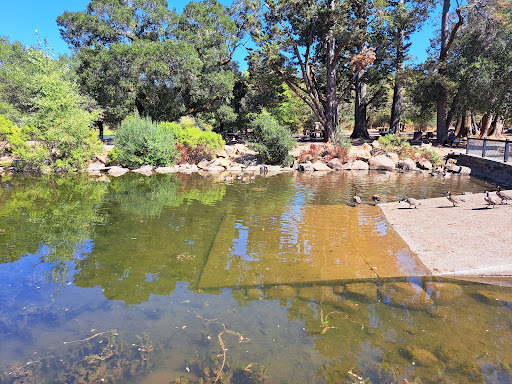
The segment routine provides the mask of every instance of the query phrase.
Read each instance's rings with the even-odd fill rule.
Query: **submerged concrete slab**
[[[416,209],[409,209],[402,203],[395,202],[380,205],[388,221],[429,269],[435,275],[474,276],[512,276],[512,204],[487,208],[484,199],[485,193],[462,196],[466,201],[455,208],[445,197],[421,200],[421,205]]]
[[[234,207],[225,217],[210,252],[199,282],[199,288],[205,289],[212,288],[274,284],[312,283],[346,279],[392,277],[427,274],[427,269],[418,261],[403,240],[386,224],[382,215],[374,215],[380,210],[376,207],[368,206],[322,205],[324,206],[290,206],[286,208],[279,208],[263,206],[254,208]]]

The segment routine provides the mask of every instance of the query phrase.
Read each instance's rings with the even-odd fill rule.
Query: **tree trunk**
[[[467,136],[467,131],[464,130],[463,119],[462,115],[461,117],[460,115],[457,121],[455,129],[455,133],[456,137],[463,137]]]
[[[481,138],[489,136],[490,131],[494,118],[494,114],[491,112],[486,114],[482,117],[480,131],[479,137]]]
[[[394,133],[398,133],[400,130],[402,109],[403,91],[403,86],[401,85],[400,74],[397,73],[395,77],[395,82],[393,94],[393,102],[391,112],[390,125],[390,129]]]
[[[369,138],[368,132],[366,128],[366,84],[361,80],[366,70],[360,70],[355,73],[354,77],[355,83],[355,108],[354,112],[355,124],[353,132],[350,138]]]
[[[438,95],[437,102],[437,128],[436,132],[437,136],[437,142],[440,144],[444,143],[447,137],[447,132],[448,130],[446,124],[446,116],[447,92],[445,87],[443,85],[439,85]]]
[[[402,28],[397,31],[398,35],[398,40],[396,49],[396,53],[397,63],[395,75],[395,82],[393,92],[393,98],[391,111],[390,124],[390,130],[395,134],[400,132],[403,97],[402,75],[404,67],[404,53],[403,55],[404,47],[403,43],[404,37],[404,33]],[[403,4],[403,0],[399,0],[399,5]]]
[[[438,85],[437,110],[437,142],[441,144],[446,140],[448,128],[447,123],[447,115],[446,111],[447,105],[447,90],[443,82],[444,73],[446,70],[448,49],[449,50],[455,38],[457,31],[463,23],[463,19],[460,9],[457,9],[458,20],[450,34],[448,29],[449,25],[449,16],[450,0],[443,0],[443,5],[441,29],[441,46],[438,71],[441,79]]]
[[[504,119],[502,116],[498,115],[494,118],[488,136],[497,138],[501,138],[503,136],[504,124]]]
[[[339,142],[337,127],[338,113],[337,109],[336,84],[337,84],[336,77],[335,39],[331,36],[327,42],[327,64],[326,69],[327,73],[326,86],[326,97],[325,114],[326,124],[324,128],[324,141],[328,142],[329,138],[333,144]],[[331,0],[331,6],[333,10],[335,6],[335,1]]]
[[[103,121],[96,121],[95,124],[97,127],[99,131],[99,139],[102,140],[103,140],[104,136],[104,126]]]

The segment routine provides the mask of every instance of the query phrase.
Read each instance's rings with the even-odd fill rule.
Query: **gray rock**
[[[197,166],[199,169],[203,169],[209,167],[210,165],[210,164],[207,160],[203,159],[197,164]]]
[[[316,162],[312,164],[315,171],[332,171],[332,169],[325,164],[321,162]]]
[[[155,169],[155,172],[160,174],[173,173],[178,171],[178,166],[174,165],[171,167],[159,167]]]
[[[178,172],[186,172],[184,173],[194,172],[198,170],[198,169],[197,165],[193,164],[180,164],[178,168]]]
[[[422,158],[420,158],[417,162],[418,169],[419,168],[425,170],[430,170],[433,168],[432,164],[429,160]]]
[[[396,165],[399,161],[399,155],[395,153],[391,152],[389,153],[387,153],[386,156],[389,157]]]
[[[369,170],[370,168],[369,164],[364,161],[360,160],[357,160],[353,162],[350,169],[355,170]]]
[[[392,159],[384,155],[378,155],[369,159],[369,163],[370,169],[377,170],[385,170],[390,171],[395,169],[395,164]]]
[[[123,175],[129,171],[127,168],[125,168],[117,166],[112,166],[108,171],[108,172],[110,175],[115,177]]]
[[[314,168],[312,163],[310,162],[306,162],[308,163],[303,163],[299,164],[299,166],[298,170],[301,171],[310,172],[314,171]]]
[[[343,169],[343,165],[339,158],[334,158],[327,163],[328,167],[329,167],[334,170],[341,170]]]
[[[150,175],[154,173],[153,172],[154,167],[150,165],[145,165],[141,167],[132,171],[133,172],[142,174],[146,175]]]
[[[105,164],[97,161],[97,162],[90,163],[87,169],[89,171],[101,171],[104,167],[105,169]]]
[[[397,167],[401,169],[408,170],[415,170],[417,169],[416,164],[412,159],[408,158],[407,159],[401,160],[397,163]]]

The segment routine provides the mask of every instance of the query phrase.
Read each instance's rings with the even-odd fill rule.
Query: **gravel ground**
[[[408,204],[395,202],[380,205],[388,221],[416,254],[433,275],[480,276],[512,276],[512,204],[499,205],[493,208],[487,208],[484,199],[485,194],[475,194],[462,196],[466,201],[455,207],[445,197],[421,200],[421,205],[417,208],[408,209]]]

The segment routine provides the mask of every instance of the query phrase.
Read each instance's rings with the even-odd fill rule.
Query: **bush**
[[[273,164],[281,164],[288,167],[293,161],[292,156],[288,153],[294,146],[296,142],[290,138],[291,134],[289,129],[278,124],[277,120],[269,113],[264,110],[251,120],[250,126],[254,131],[256,142],[249,143],[250,148],[259,152],[262,158],[266,163]]]
[[[179,123],[173,122],[164,122],[159,124],[169,131],[174,135],[176,142],[182,144],[183,146],[195,148],[202,145],[209,149],[216,150],[224,147],[225,142],[222,138],[222,136],[214,132],[207,130],[203,130],[199,127],[194,119],[185,117],[181,119]]]
[[[154,166],[169,166],[173,164],[177,154],[174,136],[172,132],[161,124],[153,123],[150,118],[131,117],[122,122],[115,137],[116,152],[111,156],[111,160],[114,155],[119,163],[130,168],[136,168],[146,164]]]
[[[430,161],[434,166],[438,165],[442,161],[438,153],[432,150],[424,149],[419,148],[415,146],[411,146],[409,142],[405,138],[395,134],[388,135],[382,136],[377,141],[381,144],[381,149],[387,152],[394,152],[398,154],[401,159],[408,158],[414,159],[416,154],[418,154],[422,157]]]
[[[32,97],[26,101],[28,112],[24,119],[30,124],[6,136],[9,143],[9,151],[20,160],[15,163],[15,168],[19,170],[44,171],[53,170],[64,171],[77,170],[83,168],[101,148],[92,128],[94,122],[99,116],[99,111],[95,110],[91,112],[85,108],[88,100],[79,93],[77,84],[71,80],[69,67],[51,57],[47,51],[32,49],[27,52],[27,60],[31,62],[30,84]]]

